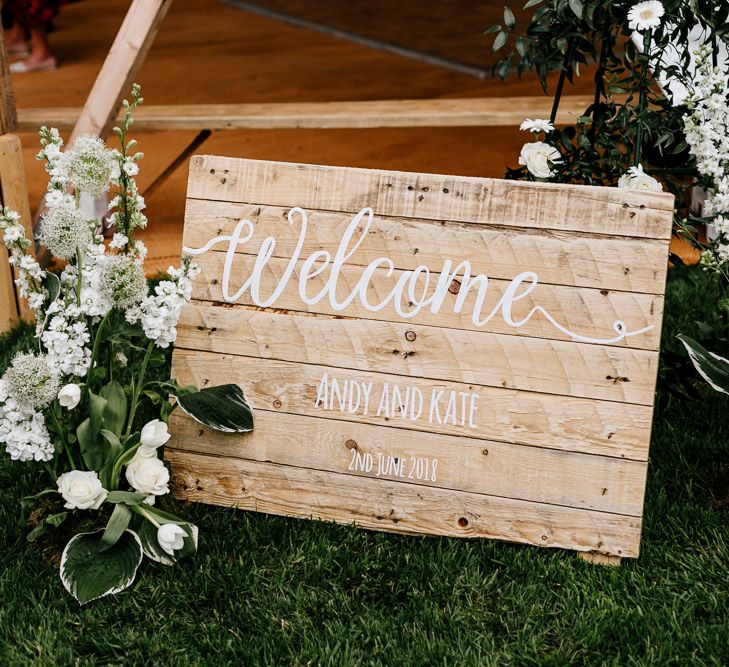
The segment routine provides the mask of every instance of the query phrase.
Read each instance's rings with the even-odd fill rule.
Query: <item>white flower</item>
[[[76,384],[72,383],[68,383],[62,387],[58,394],[58,399],[61,406],[69,410],[75,408],[80,401],[81,393],[80,387]]]
[[[57,481],[58,491],[66,502],[64,506],[68,509],[98,509],[107,497],[108,491],[104,489],[95,471],[87,471],[73,470],[58,477]]]
[[[51,461],[54,454],[54,447],[50,440],[49,434],[45,426],[43,414],[22,407],[15,398],[10,396],[6,381],[0,379],[0,440],[5,446],[6,451],[13,460],[28,461]]]
[[[519,158],[519,164],[526,166],[529,172],[537,178],[544,179],[550,178],[554,173],[551,168],[550,164],[555,164],[560,162],[560,153],[556,148],[546,143],[539,141],[525,143],[521,150]]]
[[[137,492],[155,496],[163,495],[169,492],[168,481],[169,483],[169,472],[160,459],[156,458],[151,458],[143,456],[135,456],[127,466],[126,473],[126,478],[129,483]]]
[[[58,205],[48,208],[47,212],[41,217],[39,240],[58,258],[69,259],[75,256],[78,250],[83,250],[92,239],[92,230],[90,224],[76,207],[73,199],[69,194],[59,199]]]
[[[644,173],[642,165],[637,165],[629,168],[627,173],[621,176],[618,183],[618,188],[627,188],[648,191],[652,191],[659,192],[663,190],[661,184],[653,177]]]
[[[122,254],[108,257],[101,268],[100,283],[98,287],[101,294],[113,305],[122,308],[128,308],[138,303],[147,296],[148,288],[142,264],[134,257]]]
[[[157,448],[165,444],[172,435],[168,432],[168,427],[166,423],[158,419],[146,423],[141,432],[141,444],[136,455],[144,458],[156,457]]]
[[[160,546],[169,555],[174,556],[174,552],[183,548],[184,544],[184,538],[188,536],[186,532],[178,525],[171,523],[161,524],[157,532],[157,539]]]
[[[114,248],[119,249],[123,248],[129,241],[128,237],[121,233],[114,233],[112,240],[109,245],[110,248]]]
[[[9,394],[24,408],[31,410],[44,409],[57,397],[60,385],[60,380],[57,374],[53,373],[47,362],[47,358],[28,353],[18,353],[13,359],[3,378]]]
[[[530,131],[536,133],[544,132],[547,133],[554,130],[554,126],[548,119],[536,119],[532,120],[527,118],[520,126],[519,130],[526,131]]]
[[[100,138],[90,135],[83,135],[76,138],[73,144],[61,159],[61,169],[64,173],[65,177],[77,191],[86,193],[92,197],[98,197],[108,190],[116,162],[112,153],[106,149],[104,143]]]
[[[629,29],[640,31],[655,28],[659,26],[661,22],[661,18],[665,12],[663,5],[659,0],[649,0],[648,1],[640,2],[632,7],[628,13]]]
[[[125,163],[124,161],[123,169],[126,175],[132,177],[139,173],[139,166],[135,163],[131,157],[127,157]]]

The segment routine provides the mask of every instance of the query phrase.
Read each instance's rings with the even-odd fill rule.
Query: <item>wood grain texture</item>
[[[658,350],[661,330],[654,324],[662,318],[663,298],[657,295],[646,295],[614,291],[539,284],[532,293],[516,302],[511,311],[516,322],[525,319],[536,305],[544,308],[561,324],[571,331],[587,337],[608,339],[615,336],[613,324],[622,319],[631,331],[639,331],[647,327],[654,327],[641,334],[620,340],[610,345],[651,350]],[[457,312],[455,307],[460,283],[456,281],[452,291],[447,292],[439,312],[435,313],[425,307],[411,320],[423,325],[570,341],[573,337],[554,327],[543,314],[537,313],[521,327],[509,326],[499,311],[492,319],[481,326],[474,323],[471,314],[476,301],[477,289],[470,290],[461,310]],[[193,298],[201,301],[226,302],[221,283],[225,252],[208,252],[196,259],[201,271],[193,286]],[[305,303],[299,297],[299,280],[302,262],[298,262],[286,286],[274,304],[277,309],[339,316],[327,297],[312,306]],[[356,298],[346,309],[347,317],[395,322],[403,322],[391,301],[379,311],[370,311]],[[367,288],[368,303],[380,303],[391,291],[402,271],[395,271],[389,278],[383,269],[375,272]],[[269,297],[286,271],[288,260],[272,258],[262,272],[262,298]],[[229,293],[235,294],[251,273],[256,258],[250,255],[237,255],[232,265],[232,277]],[[336,296],[340,303],[351,293],[363,270],[346,265],[338,275]],[[503,280],[489,280],[487,296],[482,311],[486,315],[496,307],[510,282]],[[307,294],[315,294],[324,289],[329,273],[307,279]],[[234,303],[249,306],[256,306],[247,289]],[[431,292],[440,274],[433,273],[430,278]],[[406,311],[413,310],[403,303]]]
[[[267,436],[263,438],[254,433],[238,435],[214,431],[192,422],[183,414],[175,413],[172,422],[174,437],[169,443],[172,449],[251,460],[374,478],[377,474],[378,458],[384,466],[388,464],[387,456],[395,457],[392,467],[377,478],[429,487],[442,488],[634,516],[641,515],[647,463],[550,449],[397,428],[401,420],[392,417],[387,439],[383,439],[381,426],[258,410],[255,428]],[[350,470],[350,465],[357,454],[361,456],[372,455],[373,464],[370,472]],[[416,464],[418,458],[427,459],[418,481]],[[425,467],[430,478],[433,459],[437,461],[434,480],[425,478]]]
[[[20,216],[20,222],[25,229],[25,236],[30,239],[34,238],[20,138],[15,134],[0,135],[0,200],[3,205],[17,212]],[[17,276],[17,271],[7,264],[8,253],[3,243],[0,260],[3,265],[0,277],[3,293],[1,311],[9,316],[1,318],[8,327],[18,322],[19,318],[31,321],[34,313],[27,307],[27,301],[17,294],[13,281]],[[27,251],[33,255],[33,245]]]
[[[282,313],[212,305],[192,304],[184,309],[180,320],[177,347],[346,368],[493,386],[521,390],[651,405],[653,401],[658,356],[656,352],[481,332],[452,330],[406,323],[399,323]]]
[[[9,70],[9,64],[4,44],[4,34],[2,26],[0,24],[0,135],[16,131],[17,127],[17,116],[14,91]]]
[[[651,407],[497,388],[375,373],[322,366],[177,349],[174,356],[172,374],[180,384],[204,387],[222,383],[235,383],[242,387],[254,411],[262,410],[384,426],[395,426],[412,430],[546,447],[560,450],[647,461],[652,412]],[[384,383],[390,388],[395,385],[415,387],[427,398],[434,389],[478,394],[478,428],[472,429],[448,422],[413,421],[376,414]],[[367,381],[374,383],[368,403],[368,414],[325,410],[316,405],[318,388],[325,372],[342,387],[345,382]]]
[[[122,99],[128,92],[140,67],[173,0],[133,0],[75,125],[68,143],[71,144],[76,137],[82,134],[92,134],[105,137],[109,134],[116,118]],[[43,123],[49,123],[47,118]]]
[[[665,244],[661,242],[621,238],[593,237],[578,233],[495,226],[487,219],[468,224],[388,217],[375,210],[373,222],[361,244],[348,260],[348,265],[365,266],[375,259],[384,256],[391,258],[398,269],[413,269],[421,265],[432,271],[440,271],[446,258],[452,259],[456,266],[460,260],[469,260],[475,273],[483,273],[489,277],[510,280],[523,271],[532,271],[538,274],[541,283],[658,294],[663,292],[666,277]],[[202,246],[217,235],[230,235],[240,219],[249,220],[254,226],[254,236],[247,244],[237,246],[236,251],[242,254],[255,254],[266,236],[276,239],[274,258],[291,258],[299,238],[301,226],[288,224],[288,207],[213,202],[188,199],[186,208],[185,245],[193,248]],[[303,258],[316,251],[327,250],[333,255],[343,234],[352,221],[352,214],[307,210],[308,226],[301,254]],[[224,244],[215,247],[221,252],[228,248]]]
[[[188,198],[285,206],[356,213],[368,205],[381,215],[429,220],[468,222],[487,220],[492,224],[668,240],[671,233],[674,197],[668,194],[625,189],[459,177],[401,172],[332,167],[205,156],[196,156],[191,159]]]
[[[525,117],[544,117],[550,113],[550,99],[544,96],[510,97],[400,100],[367,100],[357,101],[209,104],[146,105],[135,111],[135,131],[203,130],[218,130],[304,129],[422,127],[474,127],[517,127]],[[18,126],[20,130],[35,131],[44,123],[64,130],[71,129],[81,114],[79,107],[54,107],[50,108],[23,108],[18,111]],[[573,122],[593,102],[590,95],[566,95],[562,97],[555,125],[565,125]]]
[[[592,551],[625,557],[638,557],[642,519],[477,494],[433,488],[424,493],[422,486],[298,468],[170,450],[165,454],[172,465],[174,495],[181,499],[303,518],[315,518],[347,524],[354,522],[361,527],[410,534],[432,533],[456,537],[489,538],[583,551]]]

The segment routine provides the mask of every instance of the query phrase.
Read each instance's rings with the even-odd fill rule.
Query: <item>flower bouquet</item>
[[[134,181],[143,153],[134,152],[136,141],[128,138],[133,111],[142,101],[139,86],[134,85],[130,102],[124,101],[125,117],[121,127],[114,128],[121,150],[108,149],[98,137],[81,136],[64,152],[58,130],[42,127],[40,159],[44,161],[49,180],[39,238],[55,257],[68,262],[59,274],[43,269],[28,251],[31,245],[14,210],[0,209],[0,223],[20,292],[36,315],[37,351],[17,354],[0,380],[0,441],[13,460],[43,462],[49,477],[49,487],[22,501],[24,512],[36,506],[43,517],[28,536],[31,540],[75,517],[100,526],[97,531],[76,533],[61,555],[60,574],[63,585],[81,604],[130,586],[144,556],[169,566],[197,549],[198,527],[156,507],[155,500],[168,492],[170,475],[158,452],[169,438],[167,419],[176,406],[206,426],[225,431],[250,431],[254,416],[237,384],[209,388],[181,387],[173,380],[152,377],[166,362],[165,350],[176,339],[176,326],[182,307],[189,301],[196,268],[188,256],[150,291],[143,267],[146,249],[134,232],[145,227],[144,202]],[[100,221],[87,218],[79,204],[82,196],[97,198],[114,188],[106,221],[115,233],[106,247]],[[94,510],[93,521],[78,514]],[[144,422],[142,415],[158,417]]]

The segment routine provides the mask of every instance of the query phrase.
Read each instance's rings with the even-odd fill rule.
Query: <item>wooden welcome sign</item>
[[[533,183],[197,156],[191,161],[184,235],[185,252],[195,255],[202,270],[181,320],[174,356],[174,374],[182,384],[239,383],[255,411],[254,432],[222,435],[176,412],[167,455],[172,465],[175,493],[181,498],[296,517],[314,517],[389,531],[492,538],[627,557],[638,556],[673,204],[672,195],[620,189]]]

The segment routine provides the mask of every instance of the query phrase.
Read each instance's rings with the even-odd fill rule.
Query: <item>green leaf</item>
[[[583,9],[583,5],[581,0],[569,0],[569,5],[572,10],[577,17],[580,18],[582,17]]]
[[[142,503],[147,498],[146,494],[127,491],[110,491],[106,497],[105,502],[112,503],[123,503],[127,505],[137,505]]]
[[[254,423],[252,410],[246,400],[242,390],[237,384],[227,384],[201,390],[197,392],[176,397],[180,408],[199,422],[216,430],[227,432],[248,432],[253,430]]]
[[[103,424],[104,413],[107,403],[106,399],[101,396],[91,393],[89,395],[90,403],[89,407],[91,424],[92,428],[92,433],[96,435]]]
[[[178,525],[185,531],[186,535],[183,539],[184,543],[182,548],[171,555],[161,548],[157,539],[157,527],[149,521],[145,521],[140,528],[138,532],[141,543],[145,555],[152,560],[165,565],[172,565],[181,559],[195,553],[197,549],[198,539],[198,529],[195,525],[184,522],[173,522]],[[169,521],[164,521],[160,523],[173,523]]]
[[[508,37],[508,32],[502,31],[497,34],[492,47],[492,52],[495,53],[505,45],[507,41]]]
[[[45,518],[36,525],[26,538],[28,542],[33,542],[39,537],[47,531],[49,527],[57,527],[66,519],[69,514],[69,512],[64,511]]]
[[[697,342],[689,337],[681,334],[678,337],[687,349],[690,359],[699,373],[710,386],[717,391],[724,393],[729,393],[729,360],[726,359],[707,350]]]
[[[104,409],[103,416],[104,426],[115,434],[119,439],[126,420],[127,410],[127,400],[122,385],[115,381],[112,381],[104,386],[100,392],[100,396],[107,401]]]
[[[486,35],[492,34],[501,30],[501,26],[499,25],[493,25],[486,29],[483,34]]]
[[[522,8],[527,9],[543,2],[543,0],[528,0],[524,6],[525,7]]]
[[[504,6],[504,21],[506,26],[509,30],[513,30],[516,24],[516,20],[513,12],[508,6]]]
[[[114,546],[128,526],[132,516],[131,510],[125,504],[116,504],[108,521],[101,539],[103,545],[99,551],[104,551]]]
[[[92,533],[81,533],[73,537],[66,546],[61,557],[60,571],[61,581],[68,592],[82,604],[125,589],[133,582],[138,568],[143,558],[143,552],[141,542],[137,534],[130,530],[126,530],[111,548],[103,550],[99,531]]]

